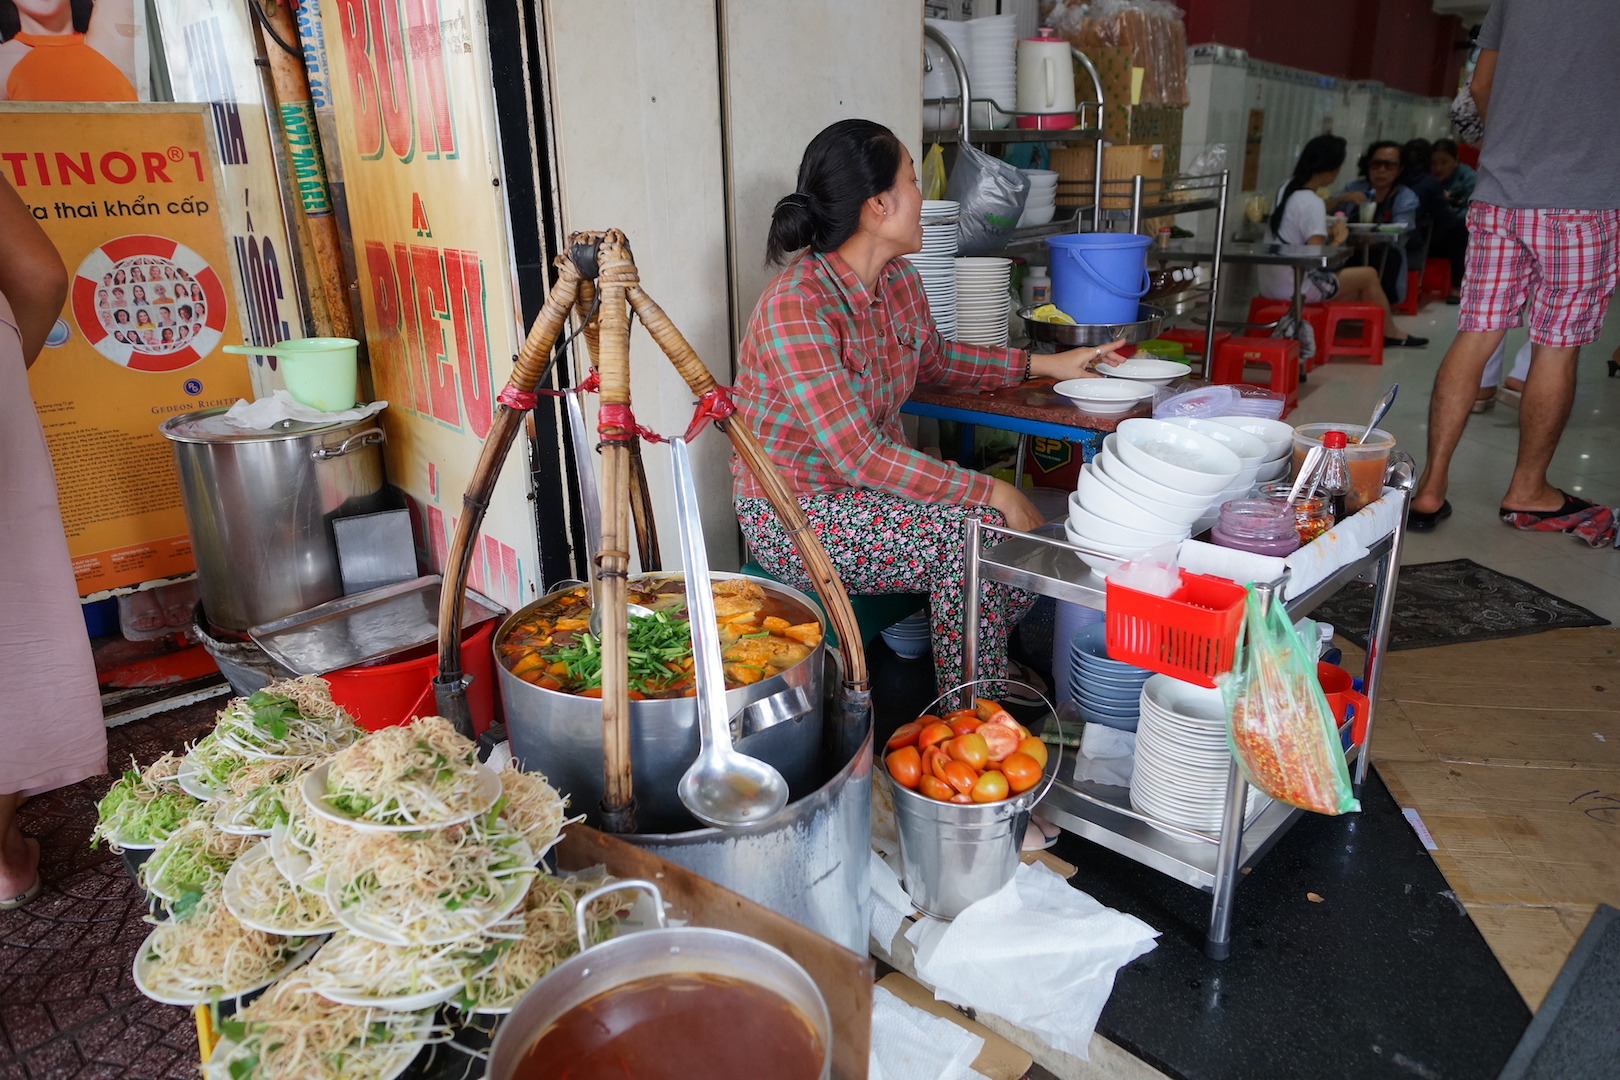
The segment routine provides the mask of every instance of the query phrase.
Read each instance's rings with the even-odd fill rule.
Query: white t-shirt
[[[1304,245],[1311,236],[1327,236],[1327,216],[1325,202],[1311,190],[1300,189],[1292,194],[1284,207],[1279,229],[1274,233],[1268,226],[1266,242],[1293,245]],[[1262,265],[1257,269],[1261,294],[1271,299],[1291,299],[1293,295],[1293,270],[1288,266]],[[1286,183],[1278,188],[1278,199],[1286,188]]]

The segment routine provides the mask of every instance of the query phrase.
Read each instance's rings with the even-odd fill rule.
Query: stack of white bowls
[[[880,635],[895,653],[905,659],[917,659],[932,650],[929,609],[924,609],[882,630]]]
[[[1009,318],[1011,313],[1010,275],[1011,260],[998,257],[959,257],[954,260],[956,276],[956,303],[957,331],[954,340],[966,343],[992,347],[1006,347],[1010,340]]]
[[[1254,437],[1265,445],[1265,453],[1257,471],[1256,483],[1261,485],[1279,481],[1288,477],[1292,466],[1293,427],[1280,420],[1241,415],[1214,418],[1212,422],[1228,426]]]
[[[1241,467],[1239,474],[1223,489],[1194,526],[1195,535],[1213,525],[1218,518],[1221,506],[1228,501],[1251,498],[1258,481],[1258,475],[1268,452],[1267,444],[1260,439],[1241,430],[1212,420],[1175,416],[1164,421],[1198,433],[1224,446],[1238,457]]]
[[[959,242],[958,203],[950,200],[924,200],[922,214],[923,247],[921,252],[905,256],[919,270],[934,324],[944,338],[955,341],[957,332],[957,291],[955,258]]]
[[[1055,214],[1055,196],[1059,175],[1056,171],[1046,170],[1023,169],[1019,170],[1030,180],[1030,186],[1023,213],[1018,222],[1018,226],[1037,226],[1051,222]]]
[[[1165,420],[1127,419],[1103,441],[1102,450],[1082,468],[1079,487],[1072,497],[1065,533],[1070,542],[1099,554],[1080,555],[1096,575],[1104,576],[1122,562],[1164,544],[1175,543],[1187,538],[1218,497],[1236,481],[1245,468],[1235,453],[1211,438]]]
[[[1227,735],[1227,713],[1221,690],[1204,688],[1159,674],[1146,680],[1141,694],[1134,769],[1130,786],[1131,805],[1138,811],[1162,822],[1205,833],[1218,833],[1221,825],[1231,756]],[[1249,791],[1246,817],[1252,817],[1266,799],[1252,787]]]
[[[925,73],[923,83],[923,99],[959,98],[960,86],[955,70],[941,48],[930,39],[924,38],[925,54],[929,69]],[[953,45],[972,76],[971,54],[972,42],[969,22],[929,18],[924,20],[926,25],[938,29]],[[929,129],[954,129],[960,125],[960,103],[951,103],[925,107],[923,125]]]
[[[1011,110],[1016,104],[1017,16],[1010,14],[968,20],[971,55],[964,58],[968,64],[972,93],[976,99],[990,99]],[[1005,128],[1011,124],[1013,116],[988,105],[975,105],[972,115],[972,128]]]
[[[1070,696],[1085,721],[1127,731],[1137,731],[1142,687],[1153,672],[1109,658],[1106,647],[1106,625],[1095,623],[1081,629],[1072,639],[1068,688]]]

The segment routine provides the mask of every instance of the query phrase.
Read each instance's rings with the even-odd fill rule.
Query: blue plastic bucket
[[[1118,324],[1136,321],[1140,298],[1148,291],[1150,281],[1143,257],[1152,238],[1134,234],[1096,232],[1050,236],[1045,239],[1049,248],[1053,301],[1057,308],[1081,324]]]

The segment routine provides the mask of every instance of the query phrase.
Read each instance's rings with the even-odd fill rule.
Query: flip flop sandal
[[[1026,852],[1047,850],[1053,847],[1061,835],[1061,829],[1054,835],[1049,836],[1037,825],[1032,821],[1026,828],[1025,838],[1020,850]],[[1036,844],[1030,843],[1030,832],[1032,828],[1041,838],[1041,842]]]
[[[1594,504],[1586,500],[1572,496],[1560,489],[1556,489],[1564,498],[1564,504],[1554,511],[1516,510],[1505,506],[1499,507],[1499,515],[1504,523],[1521,530],[1531,530],[1544,529],[1543,522],[1590,510]]]
[[[11,899],[0,900],[0,911],[6,911],[18,909],[28,904],[38,896],[42,889],[42,880],[37,873],[34,883],[23,893]]]
[[[1421,532],[1433,530],[1440,521],[1452,515],[1452,507],[1448,500],[1443,500],[1441,507],[1432,512],[1423,512],[1412,509],[1408,510],[1407,521],[1407,530]]]

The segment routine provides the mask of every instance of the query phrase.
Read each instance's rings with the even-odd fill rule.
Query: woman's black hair
[[[21,29],[20,15],[13,0],[0,0],[0,42],[11,40]],[[95,0],[69,0],[72,19],[73,31],[83,34],[87,31]]]
[[[1429,173],[1433,147],[1431,141],[1421,138],[1414,138],[1405,143],[1402,149],[1402,177]]]
[[[1310,139],[1301,151],[1294,168],[1293,174],[1281,197],[1277,201],[1269,221],[1270,227],[1274,235],[1280,228],[1286,204],[1293,194],[1305,188],[1307,182],[1315,175],[1326,172],[1336,172],[1342,166],[1346,156],[1346,139],[1335,135],[1323,134]]]
[[[1431,158],[1433,153],[1445,153],[1455,159],[1459,157],[1459,148],[1457,142],[1450,138],[1441,138],[1434,141],[1431,150]]]
[[[902,156],[902,143],[889,128],[865,119],[845,119],[824,128],[807,146],[798,171],[796,191],[780,199],[773,210],[766,251],[767,263],[780,264],[794,252],[807,247],[818,253],[835,249],[857,232],[861,209],[865,201],[894,187]]]
[[[1374,155],[1382,149],[1395,148],[1404,163],[1404,152],[1401,143],[1391,140],[1380,140],[1372,143],[1358,160],[1357,165],[1359,174],[1362,178],[1370,180],[1369,165]],[[1404,171],[1404,165],[1397,166]]]

